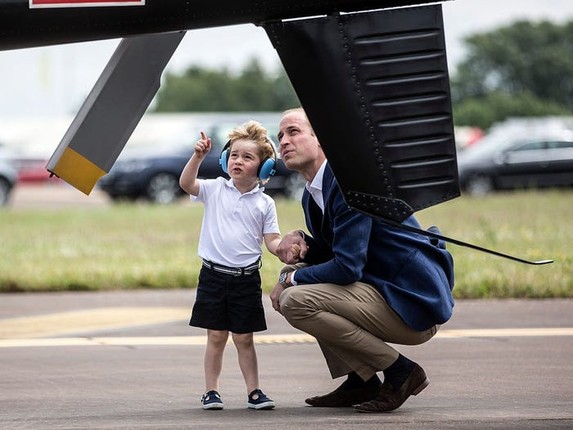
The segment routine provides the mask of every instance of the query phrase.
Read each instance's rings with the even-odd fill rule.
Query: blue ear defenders
[[[257,174],[258,178],[263,181],[268,179],[276,173],[276,151],[272,142],[268,141],[273,149],[274,157],[268,157],[261,162],[258,169]],[[228,174],[227,168],[228,164],[229,149],[231,142],[230,139],[224,147],[221,153],[219,160],[219,164],[224,173]]]

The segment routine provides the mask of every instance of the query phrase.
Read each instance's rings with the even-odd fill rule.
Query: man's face
[[[302,171],[309,165],[313,165],[322,152],[318,140],[314,134],[310,125],[304,113],[296,111],[287,114],[283,117],[279,125],[279,131],[278,136],[280,155],[288,169]]]

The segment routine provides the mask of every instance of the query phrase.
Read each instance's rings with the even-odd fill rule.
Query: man
[[[354,406],[360,412],[387,412],[400,407],[409,396],[419,394],[430,382],[421,366],[402,355],[387,343],[411,345],[422,344],[434,336],[439,326],[450,318],[454,303],[451,292],[453,285],[453,261],[444,244],[392,226],[350,209],[345,202],[318,140],[304,111],[299,108],[284,112],[279,129],[280,153],[287,167],[301,173],[308,182],[302,200],[309,235],[301,231],[293,231],[286,234],[277,248],[277,256],[287,264],[270,296],[274,309],[280,312],[291,325],[315,337],[319,343],[332,377],[336,378],[346,375],[347,379],[331,393],[306,399],[307,404],[318,407],[335,407]],[[420,227],[413,216],[403,223]],[[383,384],[377,375],[380,370],[385,375]]]

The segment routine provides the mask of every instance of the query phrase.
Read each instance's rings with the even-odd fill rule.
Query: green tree
[[[170,112],[192,111],[197,112],[220,111],[280,111],[300,104],[282,66],[275,75],[265,72],[257,60],[253,58],[238,75],[233,75],[226,69],[214,70],[193,66],[180,75],[167,73],[156,100],[155,111],[162,112]]]
[[[196,67],[191,67],[185,71],[183,75],[179,76],[168,72],[158,94],[155,109],[157,111],[220,111],[222,106],[235,105],[231,85],[232,79],[227,70],[217,71],[212,71]]]
[[[273,107],[270,111],[281,111],[299,106],[300,106],[300,102],[286,73],[281,65],[278,73],[274,79],[273,84]]]
[[[565,107],[555,102],[540,99],[528,92],[524,92],[516,95],[495,91],[481,97],[470,97],[457,105],[454,105],[454,117],[456,125],[470,125],[479,127],[483,129],[487,129],[493,124],[506,118],[511,117],[552,116],[567,115],[571,115],[571,111]]]
[[[469,54],[459,66],[455,75],[452,79],[452,92],[456,124],[489,126],[493,122],[502,120],[508,116],[530,116],[564,114],[572,114],[573,107],[573,22],[560,25],[546,21],[536,22],[518,21],[511,25],[486,33],[472,35],[465,39]]]

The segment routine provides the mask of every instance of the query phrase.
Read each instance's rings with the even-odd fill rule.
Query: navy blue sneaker
[[[203,409],[208,410],[219,410],[223,409],[223,402],[219,393],[214,390],[212,390],[205,393],[201,398],[202,405]]]
[[[268,398],[260,389],[256,389],[249,394],[248,399],[248,408],[252,409],[261,410],[267,410],[274,409],[275,405],[274,401]]]

